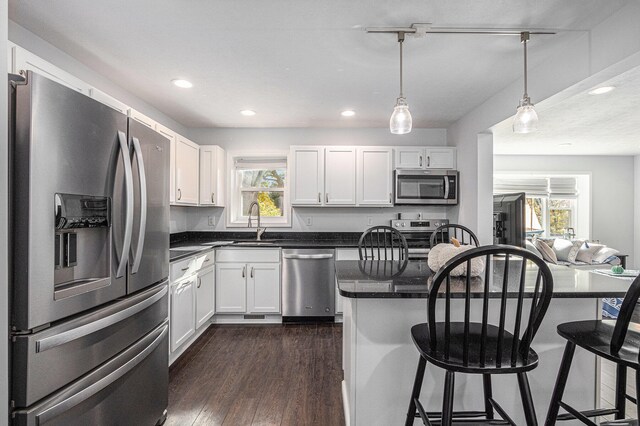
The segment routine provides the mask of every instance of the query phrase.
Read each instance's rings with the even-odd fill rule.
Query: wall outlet
[[[214,225],[215,227],[215,216],[208,216],[208,225],[213,227]]]
[[[369,216],[367,216],[367,225],[371,226],[373,223],[373,217]]]
[[[313,222],[313,220],[312,216],[307,216],[305,220],[306,226],[312,226]]]

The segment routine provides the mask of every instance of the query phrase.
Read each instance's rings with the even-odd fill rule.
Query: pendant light
[[[530,32],[521,32],[521,42],[524,48],[524,93],[522,98],[519,103],[513,123],[513,132],[523,134],[537,131],[538,125],[538,116],[535,110],[534,106],[531,102],[527,92],[527,43],[530,38]]]
[[[400,94],[397,99],[395,107],[390,119],[390,132],[393,134],[405,134],[411,132],[412,126],[412,119],[406,99],[403,93],[403,44],[405,36],[405,32],[398,32],[398,40],[400,48]]]

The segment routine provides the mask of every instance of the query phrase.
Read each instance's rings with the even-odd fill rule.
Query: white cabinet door
[[[356,150],[352,147],[325,147],[325,205],[356,205]]]
[[[434,148],[426,148],[426,157],[425,168],[430,169],[456,169],[456,152],[455,148],[446,147],[440,148],[432,147]]]
[[[213,316],[215,307],[215,268],[209,268],[203,270],[198,273],[197,281],[196,300],[196,329],[197,329],[206,324],[207,321]]]
[[[292,147],[290,157],[292,163],[291,170],[291,200],[292,205],[323,205],[324,181],[324,148],[320,147]]]
[[[155,130],[157,124],[154,120],[138,111],[132,108],[129,111],[129,116],[133,119],[154,130]]]
[[[211,205],[224,207],[224,194],[225,170],[224,166],[225,162],[225,152],[219,146],[200,146],[200,178],[199,205]]]
[[[357,200],[359,205],[392,206],[392,180],[393,176],[392,161],[392,148],[368,147],[359,147],[357,150]]]
[[[156,128],[155,130],[170,141],[170,204],[174,204],[176,200],[176,135],[173,131],[166,127],[156,123]]]
[[[425,163],[424,154],[424,149],[419,147],[401,147],[395,149],[395,153],[396,163],[395,165],[397,169],[420,169],[424,168]]]
[[[248,299],[247,312],[254,313],[280,313],[280,264],[270,263],[252,263],[247,265],[249,272],[249,278],[247,283]]]
[[[216,265],[215,290],[215,299],[216,313],[246,313],[246,281],[247,268],[245,263],[220,263]]]
[[[126,115],[129,113],[129,107],[125,104],[105,93],[95,88],[90,88],[90,96],[94,99],[122,113]]]
[[[196,277],[192,276],[191,278],[172,284],[171,302],[170,309],[170,320],[171,350],[172,352],[176,350],[195,333],[195,295]]]
[[[199,146],[193,142],[178,135],[176,143],[176,204],[187,205],[197,205],[199,200]]]
[[[14,50],[14,67],[16,73],[24,74],[24,72],[30,70],[35,72],[81,93],[89,95],[90,86],[83,81],[28,51],[20,47],[16,46]]]

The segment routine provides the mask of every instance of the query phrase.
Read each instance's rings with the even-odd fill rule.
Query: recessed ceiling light
[[[604,94],[610,92],[616,88],[613,86],[601,86],[603,87],[599,87],[588,92],[588,94],[593,95],[597,95]]]
[[[351,110],[345,110],[341,112],[341,115],[345,117],[351,117],[355,115],[355,111]]]
[[[256,112],[252,110],[243,110],[239,112],[244,116],[252,116],[256,115]]]
[[[572,146],[573,144],[569,142],[565,142],[567,143],[561,143],[557,145],[559,146]]]
[[[174,79],[170,81],[176,86],[182,88],[189,88],[193,87],[193,84],[190,82],[186,80],[182,79]]]

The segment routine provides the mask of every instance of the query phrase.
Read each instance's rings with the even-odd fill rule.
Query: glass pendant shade
[[[390,132],[393,134],[405,134],[411,132],[412,126],[412,119],[410,111],[405,99],[401,97],[397,99],[397,101],[390,119]]]
[[[538,117],[533,104],[531,104],[528,98],[524,98],[518,107],[513,123],[513,132],[521,134],[538,131]]]

